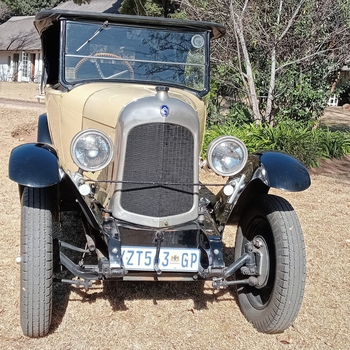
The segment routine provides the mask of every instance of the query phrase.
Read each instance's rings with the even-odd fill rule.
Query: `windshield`
[[[91,80],[132,81],[160,84],[179,85],[203,93],[207,91],[208,85],[208,32],[193,32],[154,28],[139,28],[105,23],[86,23],[67,21],[66,26],[66,40],[64,50],[64,61],[63,78],[66,83],[73,84]]]

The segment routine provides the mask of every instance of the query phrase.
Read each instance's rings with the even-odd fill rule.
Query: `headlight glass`
[[[98,130],[91,129],[87,129],[77,134],[73,139],[71,145],[71,155],[74,162],[77,166],[83,170],[92,172],[97,171],[102,169],[108,165],[112,159],[113,155],[113,144],[109,136],[102,132]]]
[[[213,140],[210,144],[207,151],[207,158],[209,165],[214,172],[219,175],[224,176],[232,176],[240,172],[244,167],[247,161],[248,157],[248,152],[246,147],[242,141],[235,137],[231,136],[222,136]]]

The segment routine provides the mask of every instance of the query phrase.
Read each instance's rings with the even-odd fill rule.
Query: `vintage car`
[[[295,211],[285,199],[268,193],[270,188],[299,192],[309,187],[310,178],[307,170],[298,160],[284,153],[265,150],[251,155],[242,141],[231,135],[224,135],[214,140],[208,148],[206,159],[209,168],[220,177],[221,186],[216,193],[209,190],[209,184],[199,180],[202,162],[200,156],[206,121],[206,105],[203,98],[209,91],[210,42],[225,34],[225,28],[217,23],[108,14],[50,10],[41,12],[36,16],[34,24],[41,37],[45,69],[44,86],[47,113],[38,117],[37,142],[24,144],[13,149],[9,162],[9,177],[18,184],[22,211],[20,264],[21,276],[20,314],[23,333],[30,337],[41,337],[49,332],[52,314],[53,283],[67,283],[87,290],[94,282],[103,280],[132,281],[211,281],[214,289],[237,286],[239,304],[243,313],[258,331],[269,333],[282,332],[294,322],[302,303],[306,272],[305,250],[302,231]],[[86,245],[80,246],[53,236],[53,228],[63,213],[71,211],[78,213]],[[223,235],[226,225],[237,225],[234,259],[225,264]],[[78,262],[68,256],[71,251],[81,256]],[[64,270],[70,278],[56,278]]]

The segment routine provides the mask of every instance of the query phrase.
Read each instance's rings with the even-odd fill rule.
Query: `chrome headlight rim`
[[[245,166],[247,162],[248,158],[248,151],[243,141],[234,136],[226,135],[224,136],[220,136],[214,139],[209,145],[207,151],[207,160],[211,169],[218,175],[228,177],[233,176],[239,173]],[[232,171],[222,171],[216,167],[213,161],[213,155],[216,148],[220,145],[227,142],[232,142],[236,144],[241,150],[242,154],[242,160],[240,164],[234,167]]]
[[[95,172],[101,170],[106,167],[110,163],[113,158],[114,152],[114,147],[113,143],[111,139],[107,134],[100,130],[90,128],[92,129],[85,129],[77,133],[74,137],[71,142],[71,148],[70,148],[72,160],[81,170],[89,172]],[[79,140],[80,141],[85,137],[90,136],[97,136],[103,139],[108,148],[108,156],[104,158],[102,162],[97,166],[89,166],[84,164],[80,161],[76,155],[76,151]]]

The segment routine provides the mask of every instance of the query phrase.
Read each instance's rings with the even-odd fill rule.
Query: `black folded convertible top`
[[[161,27],[168,27],[194,29],[210,30],[212,34],[212,39],[218,38],[225,34],[226,30],[224,26],[218,23],[201,21],[180,20],[167,18],[154,17],[138,16],[116,14],[87,12],[71,11],[57,10],[46,10],[37,14],[34,21],[35,26],[40,35],[50,26],[61,18],[73,19],[85,19],[101,21],[106,21],[113,23]]]

